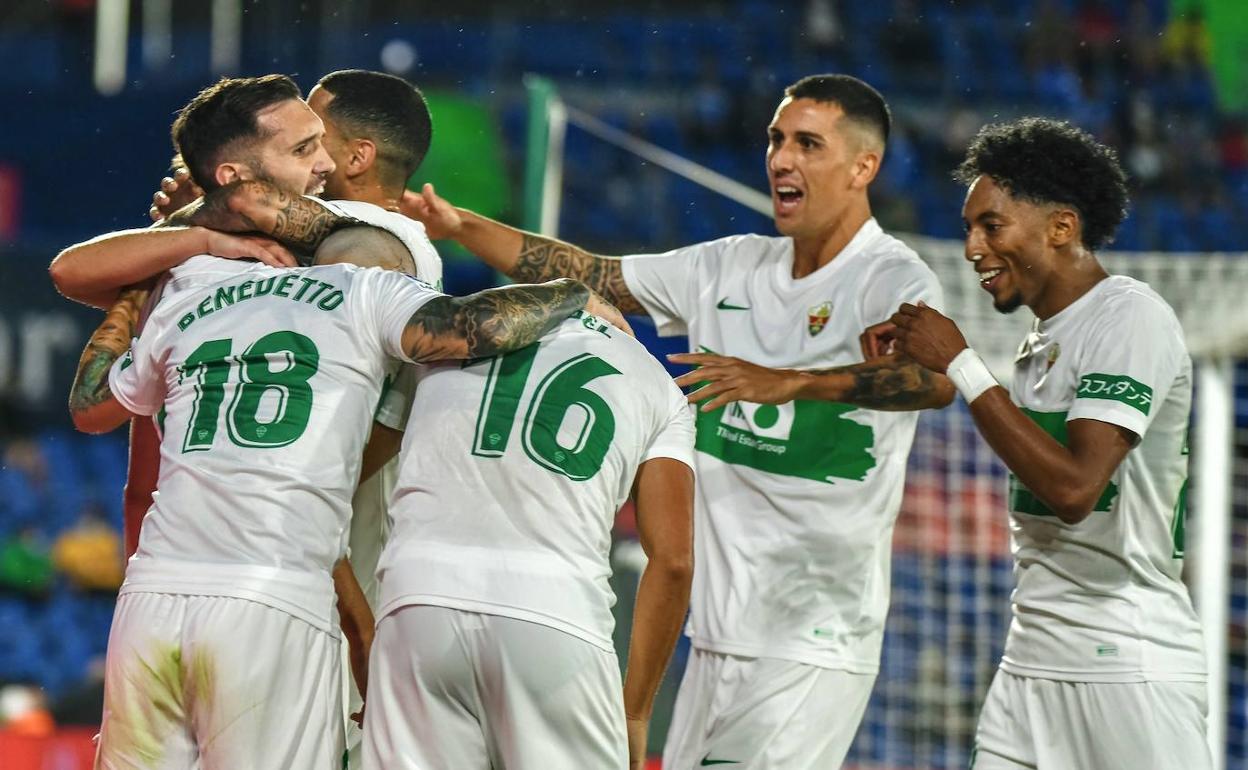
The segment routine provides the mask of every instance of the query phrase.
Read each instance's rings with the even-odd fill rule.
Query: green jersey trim
[[[1009,507],[1012,512],[1043,516],[1057,515],[1037,497],[1011,473],[1009,477]],[[1024,413],[1047,433],[1064,446],[1068,446],[1067,421],[1068,412],[1044,412],[1025,408],[1021,408]],[[1118,487],[1111,481],[1103,491],[1093,508],[1093,512],[1108,512],[1118,494]]]

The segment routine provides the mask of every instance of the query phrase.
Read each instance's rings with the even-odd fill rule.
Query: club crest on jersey
[[[808,309],[808,333],[813,337],[818,335],[825,327],[831,315],[832,306],[830,302],[823,302]]]
[[[1060,345],[1055,342],[1050,349],[1047,355],[1046,362],[1046,372],[1052,369],[1056,361],[1060,355]]]

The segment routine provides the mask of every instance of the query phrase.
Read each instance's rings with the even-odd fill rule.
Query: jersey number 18
[[[226,423],[230,440],[236,445],[255,448],[273,448],[289,445],[300,437],[308,426],[313,400],[313,392],[308,380],[318,371],[319,351],[310,338],[292,331],[279,331],[260,337],[239,356],[232,355],[233,339],[205,340],[186,360],[180,368],[182,378],[194,378],[195,398],[183,446],[183,453],[210,449],[216,436],[221,408],[224,402],[225,388],[235,362],[239,364],[239,382],[228,410]],[[266,395],[276,400],[272,420],[263,423],[259,418],[261,405]],[[271,355],[285,361],[285,367],[274,371],[269,364]]]

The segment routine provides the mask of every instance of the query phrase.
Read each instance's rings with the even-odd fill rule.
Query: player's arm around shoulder
[[[167,220],[170,224],[196,226],[226,233],[257,233],[274,239],[286,247],[312,253],[330,234],[343,227],[361,224],[358,220],[337,213],[315,199],[287,191],[269,182],[258,180],[243,180],[227,184],[175,213]]]
[[[619,258],[596,255],[566,242],[517,229],[465,209],[455,207],[436,194],[432,184],[426,184],[420,194],[407,192],[402,202],[402,212],[423,223],[430,239],[453,239],[475,254],[492,267],[518,282],[537,283],[559,278],[572,278],[582,282],[624,313],[637,314],[646,312],[639,301],[634,297],[624,280],[622,262]]]
[[[69,407],[76,429],[89,433],[102,433],[115,429],[135,415],[119,402],[110,389],[109,375],[116,361],[128,351],[137,326],[141,310],[148,296],[147,289],[131,289],[122,292],[88,342],[82,353],[69,398]]]
[[[410,361],[418,362],[487,357],[516,350],[536,342],[556,325],[580,309],[607,321],[628,333],[632,333],[620,312],[579,281],[564,278],[537,284],[516,284],[482,291],[462,297],[442,295],[430,300],[411,315],[402,334],[402,349]]]

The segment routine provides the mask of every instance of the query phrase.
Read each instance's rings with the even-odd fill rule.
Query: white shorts
[[[842,765],[865,711],[876,677],[770,658],[748,658],[692,649],[680,686],[662,760],[664,770],[685,770],[721,763],[745,770],[829,770]]]
[[[615,654],[564,632],[543,625],[505,617],[421,605],[399,607],[380,620],[372,649],[364,734],[364,767],[379,770],[570,770],[607,770],[627,768],[628,756],[621,679]]]
[[[1210,770],[1212,763],[1205,737],[1206,684],[1189,682],[1085,683],[1022,677],[998,670],[991,685],[979,719],[971,764],[974,770],[1138,770],[1145,768],[1189,770]]]
[[[107,650],[104,713],[95,768],[110,770],[252,769],[257,770],[336,770],[342,766],[343,750],[338,639],[304,621],[266,605],[235,598],[149,593],[126,593],[117,602]]]

